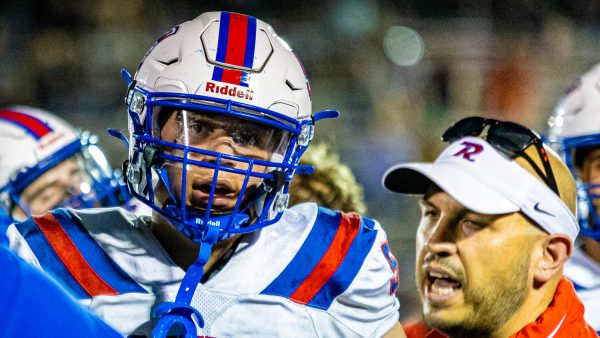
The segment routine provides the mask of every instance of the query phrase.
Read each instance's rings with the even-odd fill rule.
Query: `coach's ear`
[[[562,271],[562,267],[571,255],[573,247],[573,244],[571,240],[568,236],[560,234],[551,234],[544,237],[538,244],[541,245],[541,254],[535,263],[534,278],[534,282],[539,285],[542,285],[550,280]]]

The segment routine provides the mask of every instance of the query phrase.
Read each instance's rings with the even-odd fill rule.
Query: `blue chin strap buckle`
[[[198,311],[186,303],[176,301],[172,302],[164,303],[155,308],[153,313],[153,317],[160,318],[156,326],[153,331],[153,337],[167,337],[171,328],[178,325],[184,328],[184,332],[183,337],[188,338],[197,338],[196,323],[202,328],[204,325],[204,320]]]

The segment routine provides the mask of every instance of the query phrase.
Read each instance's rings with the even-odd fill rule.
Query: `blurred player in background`
[[[127,93],[129,137],[120,136],[129,146],[129,157],[124,174],[132,194],[154,209],[153,218],[136,217],[119,209],[57,210],[12,226],[11,246],[29,261],[55,271],[73,294],[123,334],[163,337],[169,335],[233,337],[279,336],[354,337],[405,336],[397,323],[399,303],[395,295],[395,266],[384,232],[378,223],[353,213],[345,214],[306,203],[287,210],[289,183],[294,173],[310,173],[313,167],[297,165],[300,157],[311,141],[316,120],[337,117],[337,111],[312,112],[308,81],[298,58],[268,24],[247,15],[225,12],[211,12],[172,28],[157,40],[142,61],[134,79],[124,72],[129,88]],[[45,254],[53,249],[59,258]],[[160,179],[155,185],[152,172]]]
[[[300,160],[300,165],[311,165],[315,167],[315,172],[309,175],[295,175],[290,185],[290,207],[305,202],[314,202],[321,206],[336,210],[340,210],[346,212],[357,212],[363,215],[366,211],[363,189],[354,176],[350,168],[346,165],[340,162],[339,155],[334,152],[328,144],[322,142],[320,143],[312,144],[309,148],[302,156]]]
[[[563,267],[573,250],[573,243],[580,229],[575,218],[576,200],[576,187],[569,170],[552,151],[545,147],[537,135],[521,125],[478,117],[471,117],[459,121],[444,133],[443,140],[451,143],[433,163],[405,163],[391,168],[384,176],[384,186],[394,192],[423,195],[421,202],[422,215],[416,238],[417,249],[416,280],[427,325],[437,331],[426,333],[428,337],[450,336],[458,337],[597,337],[596,332],[583,320],[584,306],[577,297],[572,283],[563,277]],[[414,337],[412,328],[407,327],[407,336]]]
[[[3,233],[9,224],[16,220],[23,220],[32,215],[39,215],[57,207],[85,208],[92,207],[126,205],[130,210],[139,209],[139,203],[132,202],[126,188],[115,175],[102,151],[97,145],[97,138],[87,132],[79,132],[63,120],[47,111],[25,106],[15,106],[0,109],[0,200]]]
[[[574,284],[578,295],[584,303],[586,309],[585,316],[587,321],[600,333],[600,66],[597,65],[571,85],[564,96],[559,102],[548,122],[550,126],[548,140],[559,151],[568,167],[576,178],[578,193],[578,216],[581,229],[580,235],[581,247],[575,249],[572,258],[566,263],[565,274]]]

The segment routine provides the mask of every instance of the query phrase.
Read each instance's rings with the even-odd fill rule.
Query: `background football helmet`
[[[50,113],[39,109],[21,106],[0,109],[0,181],[0,190],[1,206],[5,214],[10,216],[11,221],[15,221],[15,212],[18,207],[24,216],[30,216],[30,206],[24,203],[21,195],[24,190],[40,177],[68,159],[72,159],[76,164],[82,180],[72,192],[64,194],[64,198],[52,202],[50,208],[59,207],[67,207],[80,208],[96,206],[112,206],[121,205],[130,198],[125,186],[119,183],[106,158],[98,146],[96,137],[87,132],[78,132],[65,121]]]
[[[597,209],[593,204],[594,200],[600,199],[600,195],[591,193],[592,189],[599,188],[600,184],[593,184],[582,182],[578,175],[578,170],[583,164],[585,158],[593,148],[600,147],[600,65],[597,65],[573,83],[567,90],[565,94],[559,101],[548,121],[549,133],[547,140],[561,155],[577,181],[578,189],[578,215],[581,231],[581,235],[590,237],[600,241],[600,217]]]
[[[312,115],[309,83],[299,60],[289,47],[268,24],[250,16],[227,12],[211,12],[174,27],[160,37],[144,57],[133,80],[126,72],[122,73],[129,84],[126,100],[128,107],[129,129],[129,158],[125,175],[130,189],[136,197],[167,218],[189,237],[198,243],[210,228],[221,240],[236,233],[249,232],[276,222],[288,204],[288,185],[294,173],[311,173],[312,166],[299,166],[297,162],[313,137],[313,123],[321,118],[338,117],[336,111],[325,111]],[[192,146],[187,134],[191,129],[189,118],[192,114],[204,114],[210,118],[238,125],[251,125],[274,131],[270,135],[271,157],[267,159],[252,158],[241,153],[227,153]],[[194,209],[186,201],[186,176],[197,168],[211,169],[212,187],[207,191],[209,203],[201,210]],[[234,207],[226,213],[220,212],[214,207],[216,184],[226,172],[243,175],[245,180]],[[180,111],[181,134],[175,139],[160,139],[160,111]],[[152,167],[170,195],[165,201],[155,201],[156,186],[152,183]],[[170,165],[182,169],[181,181],[170,180],[166,169]],[[263,180],[256,190],[247,189],[249,180]],[[173,193],[180,185],[182,192]]]

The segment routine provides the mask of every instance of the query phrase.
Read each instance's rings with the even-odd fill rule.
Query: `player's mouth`
[[[234,189],[231,182],[228,180],[218,180],[214,192],[212,203],[212,207],[218,209],[230,205],[237,197],[237,193]],[[209,201],[212,184],[212,180],[200,180],[192,184],[191,202],[193,206],[206,207]]]
[[[445,269],[440,267],[436,267],[426,266],[424,270],[426,279],[425,296],[429,303],[434,304],[442,305],[449,302],[462,291],[462,283],[457,279],[456,275]]]

